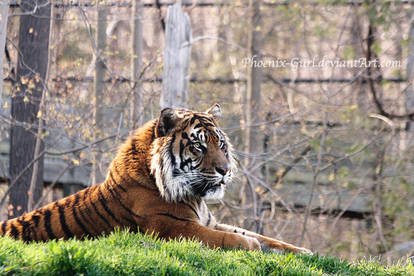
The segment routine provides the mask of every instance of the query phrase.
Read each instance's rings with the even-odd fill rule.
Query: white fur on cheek
[[[152,157],[151,162],[151,172],[155,178],[156,185],[159,190],[161,195],[166,201],[171,202],[176,202],[185,199],[190,193],[190,189],[186,184],[186,180],[185,176],[173,176],[173,169],[171,159],[169,153],[169,146],[171,142],[171,138],[162,138],[154,141],[154,145],[151,153]]]
[[[162,175],[163,173],[160,168],[161,166],[161,162],[160,143],[160,139],[154,141],[154,145],[151,152],[152,159],[151,160],[151,172],[155,179],[156,184],[159,190],[162,197],[165,197],[165,193],[166,193],[163,183]]]

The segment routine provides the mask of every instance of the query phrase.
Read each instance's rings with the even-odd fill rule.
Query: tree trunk
[[[5,47],[5,46],[7,31],[8,12],[9,8],[9,1],[7,0],[0,0],[0,48],[1,52],[0,57],[0,68],[3,68],[4,58],[4,54],[3,54]],[[3,70],[0,70],[0,97],[1,99],[3,88]]]
[[[97,2],[97,26],[95,40],[97,49],[95,49],[96,54],[95,61],[94,93],[94,100],[95,108],[94,112],[95,134],[95,139],[99,139],[102,134],[103,130],[103,110],[102,112],[104,89],[104,82],[105,70],[104,57],[106,45],[106,16],[106,7],[105,3]],[[104,178],[100,165],[102,156],[98,145],[95,146],[94,156],[92,172],[92,183],[94,184],[102,182]]]
[[[405,104],[406,112],[413,112],[414,108],[414,91],[413,87],[412,82],[414,78],[414,5],[411,8],[411,14],[408,37],[409,39],[406,70],[407,74],[406,78],[410,86],[407,87],[405,95],[406,95]],[[407,141],[411,141],[414,126],[412,121],[408,121],[407,124],[407,138],[406,136]]]
[[[133,89],[133,95],[131,103],[131,128],[134,129],[138,128],[141,123],[143,117],[142,102],[142,89],[140,81],[140,76],[142,68],[143,39],[142,32],[142,23],[141,19],[143,10],[142,9],[142,4],[140,0],[133,0],[132,5],[132,20],[131,24],[132,28],[131,55],[131,78]]]
[[[39,108],[44,88],[44,82],[47,70],[50,23],[50,6],[47,1],[25,0],[21,4],[21,12],[27,14],[21,16],[20,20],[19,35],[19,53],[17,71],[17,81],[12,98],[11,116],[16,123],[26,123],[31,126],[19,126],[14,124],[11,126],[10,143],[10,177],[11,181],[15,180],[17,176],[36,156],[34,156],[38,123],[39,121],[38,116]],[[10,192],[9,213],[9,218],[15,217],[20,215],[27,211],[29,186],[32,178],[33,165],[16,183]],[[38,160],[37,175],[34,175],[33,202],[37,202],[41,195],[43,184],[43,157]],[[39,146],[39,152],[43,152],[44,146],[42,141]],[[37,5],[37,9],[33,8]]]
[[[191,48],[191,23],[188,15],[182,11],[181,5],[181,1],[177,1],[177,3],[172,6],[168,7],[166,29],[165,49],[164,54],[163,85],[160,103],[161,108],[168,107],[186,107],[189,79],[189,68]]]
[[[251,18],[249,36],[249,51],[250,57],[253,61],[251,66],[248,66],[246,105],[247,112],[246,117],[247,124],[246,133],[246,151],[249,155],[245,165],[254,178],[261,178],[261,167],[251,168],[260,161],[259,155],[263,153],[263,132],[260,126],[255,125],[262,121],[261,108],[261,93],[262,69],[258,66],[254,66],[263,59],[261,55],[262,37],[262,21],[260,8],[261,6],[261,0],[250,0],[250,5]],[[255,191],[256,183],[252,178],[249,178],[248,185],[244,191],[244,203],[253,202],[253,207],[250,212],[249,216],[257,218],[257,196]],[[254,227],[257,232],[260,224],[255,220]]]

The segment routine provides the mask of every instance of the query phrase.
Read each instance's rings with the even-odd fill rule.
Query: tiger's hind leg
[[[261,235],[244,229],[224,224],[217,224],[215,228],[216,230],[228,232],[236,233],[250,237],[256,238],[260,243],[261,247],[263,251],[271,251],[273,252],[288,251],[296,253],[312,254],[311,250],[301,247],[297,247],[291,244]]]

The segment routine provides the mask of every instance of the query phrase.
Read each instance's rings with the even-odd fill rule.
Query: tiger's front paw
[[[313,252],[310,250],[306,248],[298,247],[296,248],[295,249],[295,253],[304,254],[313,255]]]
[[[256,250],[260,251],[261,250],[261,246],[259,241],[256,238],[244,237],[248,239],[249,249],[250,250]]]
[[[256,250],[260,251],[261,250],[261,246],[259,241],[256,238],[244,236],[240,236],[239,238],[243,240],[243,243],[240,243],[240,244],[243,249],[252,250]]]
[[[278,244],[277,245],[271,244],[261,243],[261,247],[262,251],[266,252],[279,253],[286,252],[284,251],[293,252],[299,254],[306,254],[313,255],[312,251],[311,251],[308,249],[300,247],[296,247],[292,245],[283,245],[285,246]]]

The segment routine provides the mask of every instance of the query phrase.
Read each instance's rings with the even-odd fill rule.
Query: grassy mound
[[[163,242],[144,235],[131,233],[124,231],[117,231],[113,234],[97,239],[60,241],[52,241],[45,243],[33,243],[25,244],[7,237],[0,237],[0,275],[129,275],[414,275],[414,265],[408,261],[386,267],[374,261],[362,261],[358,263],[352,263],[331,257],[327,257],[285,254],[276,254],[256,252],[248,252],[241,250],[211,250],[194,241],[177,241]]]

